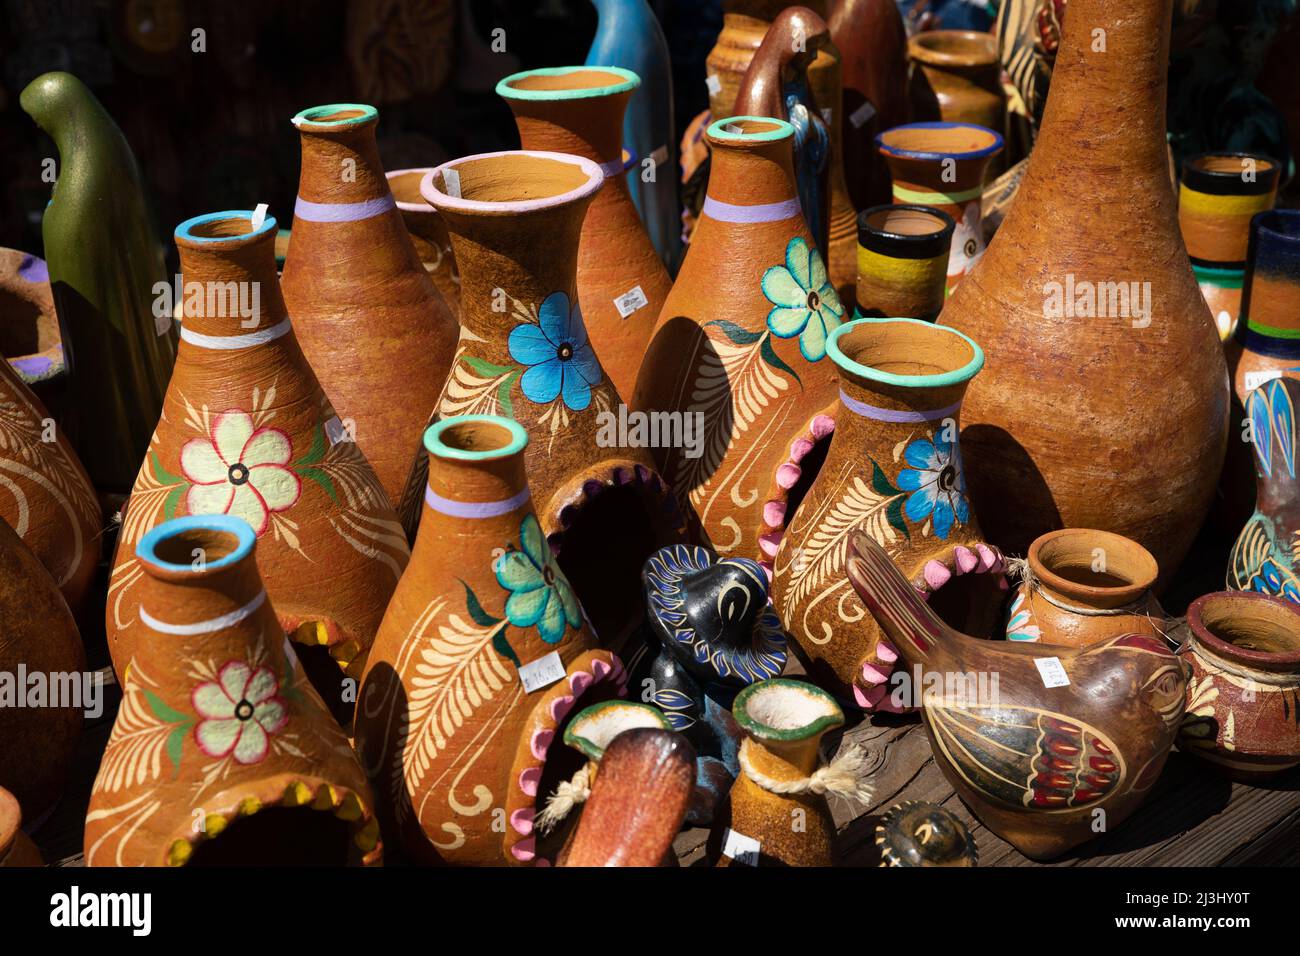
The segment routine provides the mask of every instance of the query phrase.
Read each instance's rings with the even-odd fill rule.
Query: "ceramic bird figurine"
[[[973,867],[977,865],[978,856],[975,842],[966,826],[950,812],[937,805],[921,801],[905,801],[886,812],[876,830],[876,845],[881,849],[882,866],[903,867]]]
[[[1184,665],[1159,638],[1128,633],[1082,649],[977,639],[952,630],[931,611],[878,544],[860,532],[850,538],[847,572],[854,588],[896,648],[918,685],[918,700],[937,764],[956,791],[984,824],[1031,859],[1048,860],[1123,822],[1136,808],[1157,780],[1182,719],[1188,674]]]

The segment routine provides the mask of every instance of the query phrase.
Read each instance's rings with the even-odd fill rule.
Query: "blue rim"
[[[240,242],[277,230],[277,220],[268,213],[259,228],[238,235],[210,237],[195,235],[192,230],[198,226],[212,222],[235,220],[244,220],[251,223],[255,211],[247,210],[230,210],[197,216],[186,220],[177,226],[174,234],[176,239],[181,239],[193,243],[225,243]]]
[[[522,452],[528,443],[528,434],[516,420],[502,416],[483,414],[471,414],[444,418],[427,428],[423,438],[424,447],[430,453],[440,458],[467,461],[483,461],[504,458]],[[443,433],[449,429],[466,423],[485,423],[500,427],[508,431],[511,437],[510,442],[499,448],[477,451],[458,448],[446,444],[442,439]]]
[[[255,543],[256,536],[251,526],[242,518],[231,515],[191,515],[165,521],[145,534],[136,547],[136,555],[141,560],[168,571],[198,573],[190,563],[181,564],[165,561],[157,556],[158,544],[189,531],[200,530],[223,532],[231,534],[237,539],[237,545],[231,553],[215,561],[205,561],[203,571],[212,571],[238,563],[250,554]]]
[[[877,134],[875,141],[878,149],[886,154],[902,158],[925,160],[939,160],[947,158],[972,159],[993,155],[1003,148],[1003,137],[998,132],[976,124],[944,121],[933,121],[903,124]],[[994,137],[993,143],[982,149],[938,152],[903,149],[887,144],[883,138],[898,130],[919,129],[959,129],[976,129]]]

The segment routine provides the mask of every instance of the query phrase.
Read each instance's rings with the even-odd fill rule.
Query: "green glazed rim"
[[[986,359],[983,350],[973,339],[954,329],[934,322],[901,317],[897,318],[863,318],[844,323],[832,332],[827,341],[827,354],[837,366],[847,372],[874,382],[894,386],[913,388],[931,388],[958,384],[971,380],[982,368]],[[847,357],[839,346],[839,339],[851,331],[868,323],[872,324],[889,323],[906,323],[958,337],[971,347],[973,355],[970,361],[960,368],[949,372],[919,375],[905,375],[882,371],[859,363]]]
[[[444,418],[427,428],[424,433],[423,443],[426,450],[439,458],[466,461],[486,461],[505,458],[523,451],[528,441],[527,431],[516,421],[507,417],[484,414],[471,414]],[[454,447],[442,441],[442,436],[448,429],[471,423],[486,423],[506,429],[511,434],[511,441],[502,447],[482,450],[470,450]]]
[[[305,123],[321,127],[343,127],[359,125],[378,118],[378,110],[373,106],[365,104],[343,103],[334,103],[305,108],[291,119],[295,126]],[[361,115],[332,120],[315,119],[315,116],[326,115],[342,111],[360,111]]]
[[[666,717],[658,708],[645,703],[620,699],[604,701],[587,707],[571,718],[562,738],[565,744],[581,752],[591,760],[598,763],[604,756],[604,748],[598,746],[589,738],[575,732],[574,728],[579,722],[600,712],[614,707],[639,710],[647,712],[655,718],[660,729],[667,730],[672,729]]]
[[[554,101],[593,98],[612,95],[637,89],[641,84],[641,78],[633,71],[621,67],[592,65],[540,68],[517,72],[500,80],[494,90],[502,98],[529,101]],[[605,72],[621,77],[624,82],[612,85],[565,90],[526,90],[514,88],[511,84],[525,78],[535,76],[563,76],[582,71]]]
[[[734,701],[732,711],[735,719],[740,727],[757,739],[773,741],[799,741],[842,725],[845,721],[842,709],[829,693],[817,686],[806,682],[787,678],[772,678],[749,685],[739,692]],[[833,708],[833,712],[796,728],[775,728],[755,720],[748,712],[749,702],[754,695],[775,686],[787,687],[823,700]]]
[[[708,136],[723,142],[765,142],[776,141],[793,136],[794,130],[793,126],[787,122],[773,117],[746,115],[740,115],[714,121],[707,129]],[[758,132],[732,132],[725,129],[727,125],[745,121],[758,122],[775,125],[775,129]]]

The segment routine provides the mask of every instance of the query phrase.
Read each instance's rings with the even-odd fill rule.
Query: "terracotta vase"
[[[424,508],[411,562],[388,608],[358,695],[355,741],[380,800],[385,832],[418,861],[473,865],[534,862],[539,859],[534,822],[561,781],[568,781],[584,760],[560,745],[570,717],[590,704],[624,695],[626,677],[618,658],[597,646],[575,593],[547,545],[525,474],[527,434],[521,423],[496,415],[447,416],[425,432],[429,463]],[[470,169],[461,181],[472,190]]]
[[[419,191],[419,184],[432,167],[389,171],[386,176],[396,204],[418,255],[430,277],[453,317],[459,315],[459,271],[456,265],[446,227],[435,209],[426,202]]]
[[[1151,551],[1166,577],[1179,566],[1214,496],[1227,437],[1228,398],[1222,349],[1178,232],[1165,143],[1166,70],[1172,0],[1139,0],[1121,7],[1098,0],[1071,0],[1041,130],[1015,201],[976,270],[960,283],[940,319],[982,342],[989,369],[971,388],[966,405],[963,444],[973,464],[970,481],[973,504],[990,539],[1007,552],[1023,554],[1036,536],[1059,527],[1089,527],[1124,535]],[[1097,30],[1106,36],[1106,54],[1091,52]]]
[[[273,250],[277,222],[269,216],[254,228],[252,211],[231,211],[199,216],[178,225],[175,235],[187,297],[176,370],[166,395],[163,414],[124,513],[109,588],[106,625],[114,667],[120,677],[135,650],[144,570],[134,550],[150,529],[177,515],[231,514],[249,522],[260,541],[260,568],[285,633],[299,643],[308,672],[331,707],[339,706],[342,672],[358,677],[388,600],[409,557],[405,536],[373,471],[326,396],[300,349],[276,281]],[[237,309],[231,295],[247,297]]]
[[[66,603],[48,572],[5,521],[0,519],[0,741],[0,786],[11,792],[22,805],[23,815],[32,827],[39,825],[60,797],[72,765],[85,711],[94,705],[84,671],[85,656],[78,630]]]
[[[889,202],[891,194],[888,167],[875,147],[875,137],[881,132],[910,121],[910,107],[907,83],[907,35],[900,12],[893,0],[831,0],[829,22],[832,38],[842,57],[843,168],[852,205],[858,209]]]
[[[1295,718],[1300,706],[1300,610],[1293,604],[1259,594],[1222,592],[1197,598],[1188,608],[1187,623],[1192,635],[1179,652],[1194,672],[1187,693],[1187,716],[1179,733],[1179,750],[1206,761],[1230,777],[1249,782],[1262,781],[1300,764],[1300,729]]]
[[[910,124],[885,131],[876,138],[891,171],[894,202],[898,204],[918,204],[942,211],[955,221],[947,267],[947,291],[950,295],[959,282],[975,268],[986,247],[981,218],[981,200],[991,161],[1002,150],[1002,137],[991,129],[962,123],[935,122]]]
[[[176,352],[176,334],[170,311],[156,306],[159,289],[169,284],[162,247],[146,205],[141,175],[126,138],[89,89],[70,73],[54,72],[37,77],[21,92],[20,105],[54,141],[59,155],[57,187],[42,220],[44,252],[70,374],[61,405],[61,423],[97,489],[116,495],[127,493],[140,460],[148,448],[151,426],[157,421]]]
[[[858,217],[857,283],[855,317],[882,318],[910,318],[934,322],[944,304],[949,256],[955,224],[948,214],[932,207],[915,205],[882,205],[863,210]]]
[[[369,786],[347,739],[312,686],[283,633],[254,556],[257,538],[247,521],[231,515],[190,515],[161,523],[142,538],[134,550],[140,571],[138,619],[132,624],[131,652],[122,665],[123,698],[92,789],[85,830],[85,857],[87,866],[143,866],[295,864],[379,864],[383,850]]]
[[[1226,340],[1232,335],[1240,312],[1251,221],[1254,215],[1273,208],[1281,168],[1268,157],[1246,153],[1202,153],[1184,161],[1178,208],[1180,229],[1199,285],[1218,327],[1221,339]]]
[[[15,796],[0,786],[0,868],[41,867],[45,865],[38,849],[21,828],[22,818],[21,808]]]
[[[1021,568],[1022,581],[1009,608],[1006,639],[1070,647],[1087,647],[1127,633],[1163,638],[1170,630],[1170,621],[1151,592],[1160,571],[1152,555],[1135,542],[1115,534],[1087,529],[1063,529],[1042,535],[1034,541]]]
[[[1082,649],[981,639],[951,630],[933,613],[879,545],[866,534],[857,533],[850,539],[847,572],[860,598],[897,649],[922,690],[922,716],[938,767],[980,822],[1033,860],[1053,859],[1099,834],[1095,824],[1104,815],[1106,833],[1114,832],[1144,799],[1159,777],[1183,715],[1188,670],[1161,639],[1131,633]]]
[[[802,458],[812,448],[813,420],[832,403],[836,388],[830,361],[824,361],[826,337],[844,319],[844,310],[801,214],[791,166],[792,127],[783,121],[761,117],[736,117],[712,123],[707,134],[713,151],[708,195],[680,273],[658,319],[632,405],[639,411],[670,414],[695,430],[692,443],[656,449],[660,469],[680,496],[688,496],[700,521],[705,542],[721,556],[770,557],[776,543],[763,544],[763,538],[784,526],[784,502],[799,472],[791,443],[796,442]]]
[[[1244,407],[1250,392],[1273,377],[1300,378],[1300,210],[1279,209],[1258,214],[1252,218],[1240,315],[1236,330],[1226,349],[1234,396]]]
[[[843,325],[829,339],[828,352],[840,375],[840,400],[827,457],[785,532],[773,566],[772,605],[801,652],[812,679],[846,699],[851,695],[860,706],[875,706],[886,693],[878,678],[893,664],[892,650],[877,648],[883,635],[851,590],[844,569],[850,535],[862,530],[886,548],[898,568],[947,621],[976,633],[991,633],[998,622],[1005,584],[1002,555],[985,544],[966,496],[966,478],[958,435],[963,394],[983,365],[983,352],[972,340],[947,328],[920,321],[863,319]]]
[[[907,801],[892,808],[883,815],[876,831],[876,844],[881,850],[882,866],[901,867],[973,867],[977,865],[978,853],[974,839],[964,824],[949,811],[937,805],[918,801]]]
[[[586,329],[576,285],[579,238],[585,213],[604,180],[597,164],[583,157],[525,150],[466,157],[441,166],[423,180],[422,193],[446,221],[462,274],[462,333],[452,370],[437,407],[439,416],[501,412],[518,420],[532,437],[526,456],[539,521],[604,647],[616,649],[639,624],[640,566],[656,548],[685,539],[686,519],[672,491],[654,470],[643,429],[623,427],[627,417],[620,393],[611,384]]]
[[[911,62],[910,81],[911,110],[913,120],[974,124],[1001,133],[1005,130],[1007,107],[1001,83],[1002,68],[998,57],[997,38],[992,33],[963,30],[934,30],[919,33],[908,38],[908,57]]]
[[[283,295],[305,356],[396,508],[418,454],[419,439],[445,378],[458,335],[455,321],[417,255],[383,171],[375,140],[378,112],[372,105],[333,104],[304,110],[292,118],[301,140],[302,164],[289,249],[282,276]]]
[[[603,369],[619,395],[630,396],[655,320],[673,284],[638,216],[627,187],[622,140],[624,111],[641,81],[634,72],[618,68],[558,67],[513,74],[501,80],[496,89],[514,111],[523,149],[578,155],[599,165],[606,182],[591,201],[583,221],[577,261],[577,293],[584,323]]]
[[[27,386],[47,392],[64,381],[67,373],[61,333],[49,280],[48,266],[43,259],[18,250],[0,248],[0,353]]]

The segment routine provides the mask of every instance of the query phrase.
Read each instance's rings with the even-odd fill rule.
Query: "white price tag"
[[[348,429],[337,415],[326,421],[324,428],[328,438],[332,447],[342,441],[354,441]]]
[[[1050,657],[1036,659],[1035,663],[1038,669],[1043,683],[1046,688],[1067,686],[1071,683],[1059,658]]]
[[[443,170],[443,180],[446,193],[453,198],[461,199],[461,185],[458,172],[455,169],[450,168]]]
[[[723,128],[723,131],[730,134],[743,135],[744,131],[742,128],[734,124],[729,124]]]
[[[833,126],[833,107],[823,107],[820,112],[823,119],[827,126]]]
[[[544,688],[562,679],[566,676],[565,670],[558,651],[553,652],[522,666],[518,670],[519,677],[526,693],[531,693],[536,690]]]
[[[656,167],[665,163],[668,161],[669,151],[667,145],[662,145],[651,153],[650,156],[652,163]]]
[[[857,108],[849,117],[851,123],[855,129],[859,129],[868,122],[876,115],[876,109],[870,101],[865,101],[862,105]]]
[[[625,319],[639,309],[648,305],[648,301],[641,287],[637,285],[627,292],[614,299],[614,303],[619,312],[621,317]]]
[[[725,834],[722,852],[725,856],[730,857],[735,863],[756,867],[759,861],[760,845],[759,841],[728,828]]]
[[[1282,378],[1284,374],[1282,370],[1275,370],[1262,370],[1249,372],[1245,375],[1244,380],[1245,389],[1247,392],[1252,391],[1272,380]]]
[[[251,227],[254,232],[261,228],[265,220],[269,207],[267,203],[261,203],[256,206],[251,219]]]
[[[706,85],[709,95],[717,95],[721,90],[721,84],[717,76],[711,74],[706,79]]]

